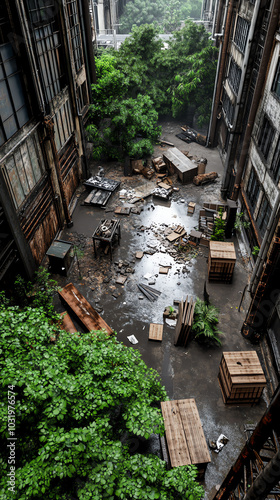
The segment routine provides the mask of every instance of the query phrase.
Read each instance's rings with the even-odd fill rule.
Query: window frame
[[[275,74],[273,80],[271,91],[280,99],[280,56],[279,58],[276,67]]]
[[[246,46],[249,32],[250,24],[246,19],[241,16],[238,15],[235,30],[233,41],[237,47],[241,52],[243,55],[245,52]]]
[[[269,155],[272,142],[273,142],[276,130],[275,129],[271,123],[267,115],[264,115],[261,128],[260,128],[259,132],[258,143],[258,147],[262,154],[266,161]]]

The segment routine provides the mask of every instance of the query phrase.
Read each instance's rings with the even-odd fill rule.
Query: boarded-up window
[[[40,152],[39,141],[36,131],[33,135],[28,137],[25,142],[20,145],[8,158],[5,164],[5,176],[16,208],[19,208],[33,188],[38,183],[42,176],[44,171],[43,160]]]
[[[56,113],[53,119],[54,123],[55,140],[57,151],[59,152],[70,138],[74,130],[73,120],[70,105],[69,100],[67,100]]]

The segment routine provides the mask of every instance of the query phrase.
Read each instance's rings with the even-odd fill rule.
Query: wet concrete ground
[[[105,210],[82,205],[87,193],[82,188],[73,216],[74,227],[63,231],[61,239],[72,241],[78,248],[79,268],[76,262],[67,278],[55,276],[61,286],[71,281],[117,333],[118,339],[126,345],[140,351],[146,364],[158,371],[170,399],[195,398],[206,439],[216,440],[222,432],[230,439],[219,455],[210,450],[211,462],[208,466],[203,484],[206,490],[205,499],[211,499],[245,443],[244,425],[257,422],[266,408],[265,397],[254,407],[231,407],[224,405],[217,378],[222,351],[260,350],[241,337],[240,330],[245,315],[243,309],[238,313],[242,292],[248,280],[247,270],[240,254],[237,241],[233,239],[238,254],[232,285],[206,283],[211,303],[220,308],[220,328],[224,333],[222,348],[206,345],[193,340],[185,348],[175,347],[173,342],[174,328],[164,323],[162,343],[148,341],[149,323],[163,323],[163,312],[166,306],[173,305],[174,300],[185,299],[186,295],[203,298],[204,281],[207,277],[207,263],[208,249],[203,246],[185,253],[172,244],[168,244],[166,236],[171,227],[184,226],[187,232],[197,227],[199,211],[204,202],[219,201],[219,182],[199,187],[190,184],[182,186],[173,175],[172,180],[179,191],[173,194],[171,202],[161,202],[151,197],[135,205],[144,207],[140,215],[116,216],[112,210],[124,203],[119,197],[119,190],[112,196]],[[121,218],[121,244],[114,247],[113,260],[100,249],[97,259],[94,255],[91,236],[101,219],[115,217]],[[214,170],[223,172],[217,150],[209,150],[193,143],[188,145],[173,136],[181,130],[172,123],[165,123],[162,138],[173,142],[180,150],[208,158],[207,172]],[[141,176],[123,177],[123,167],[114,163],[103,164],[106,177],[122,180],[120,189],[139,188],[149,190],[155,183],[155,177],[150,182]],[[156,302],[149,302],[136,287],[139,282],[150,283],[152,278],[155,282],[154,287],[162,293]],[[119,272],[125,273],[128,267],[132,272],[127,273],[128,278],[124,286],[114,284]],[[187,204],[190,200],[197,203],[194,215],[187,215]],[[168,275],[159,274],[159,265],[171,265]],[[132,347],[127,338],[130,334],[135,336],[139,343]],[[142,250],[146,252],[141,260],[135,259],[135,253]],[[159,156],[164,149],[158,146],[153,156]],[[97,164],[92,164],[92,174],[97,173]],[[148,272],[153,276],[149,281],[143,278]],[[63,311],[62,305],[57,301],[58,310]],[[125,266],[120,267],[120,260],[124,262]]]

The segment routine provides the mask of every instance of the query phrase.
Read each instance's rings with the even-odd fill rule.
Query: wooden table
[[[120,230],[120,219],[113,219],[109,220],[107,219],[103,219],[95,230],[92,236],[93,240],[93,244],[95,257],[97,256],[96,241],[104,242],[108,244],[110,249],[110,257],[112,261],[112,247],[115,240],[117,240],[119,245],[121,235]]]
[[[194,399],[185,399],[183,400],[177,400],[161,402],[161,408],[165,426],[165,433],[171,465],[173,467],[192,464],[197,466],[200,476],[204,475],[207,465],[211,460],[204,434],[195,401]]]

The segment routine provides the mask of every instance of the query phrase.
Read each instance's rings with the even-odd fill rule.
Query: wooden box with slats
[[[261,396],[266,383],[266,379],[257,354],[255,351],[245,351],[241,352],[224,352],[221,360],[218,378],[224,403],[228,404],[243,405],[252,405],[258,402]]]
[[[234,246],[235,245],[231,242],[210,241],[209,244],[208,272],[208,277],[209,281],[217,281],[226,283],[230,283],[232,281],[233,275],[236,259],[236,255]]]

